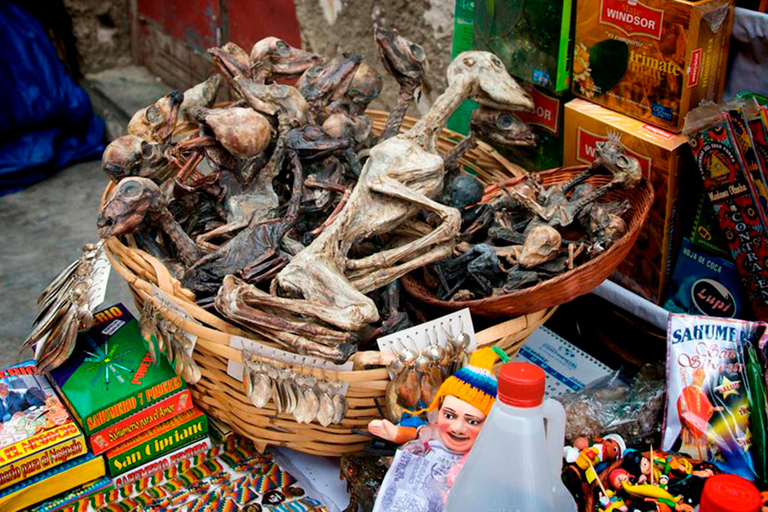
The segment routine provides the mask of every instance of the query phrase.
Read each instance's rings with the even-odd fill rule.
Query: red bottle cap
[[[520,362],[509,362],[501,366],[498,377],[497,398],[507,405],[526,408],[538,406],[542,404],[545,392],[545,372],[539,367],[530,363]]]
[[[700,512],[760,512],[762,503],[760,494],[754,484],[740,476],[729,474],[719,474],[708,478],[704,486],[700,503]]]

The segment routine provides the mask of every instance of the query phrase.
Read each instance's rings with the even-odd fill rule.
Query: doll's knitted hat
[[[410,413],[416,415],[431,411],[439,407],[444,397],[452,395],[472,405],[482,412],[487,416],[496,398],[497,392],[497,379],[493,371],[493,367],[498,358],[508,359],[502,350],[495,347],[485,347],[477,350],[471,354],[468,365],[460,369],[444,381],[430,405],[425,409]]]

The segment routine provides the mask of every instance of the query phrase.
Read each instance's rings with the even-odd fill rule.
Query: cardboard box
[[[85,437],[44,376],[38,375],[33,361],[29,360],[0,370],[0,384],[6,393],[0,401],[0,490],[9,487],[87,453]]]
[[[115,487],[118,488],[128,485],[140,479],[152,476],[154,474],[165,471],[181,461],[189,459],[198,454],[207,452],[212,446],[211,440],[207,436],[201,439],[135,468],[112,479]]]
[[[537,144],[533,148],[496,146],[497,150],[508,159],[528,170],[547,170],[562,166],[563,160],[564,109],[566,104],[572,97],[570,91],[555,93],[526,82],[519,82],[532,96],[535,106],[535,112],[515,112],[515,115],[528,125],[537,137]]]
[[[474,49],[489,51],[498,56],[511,74],[533,84],[547,88],[552,92],[561,92],[569,89],[571,74],[572,14],[573,0],[476,0],[473,35]]]
[[[674,132],[682,131],[686,114],[703,100],[720,101],[724,87],[729,44],[733,21],[733,0],[580,0],[577,5],[573,69],[573,92],[578,95],[625,114]]]
[[[65,363],[51,372],[52,383],[59,391],[76,419],[87,435],[92,435],[139,413],[153,414],[162,400],[185,389],[186,385],[176,374],[163,356],[157,364],[153,364],[140,333],[138,322],[123,305],[117,305],[94,314],[95,324],[90,330],[79,334],[73,354]]]
[[[194,408],[172,418],[164,423],[143,432],[138,436],[124,444],[110,450],[105,454],[110,474],[113,478],[134,468],[156,459],[165,454],[176,450],[206,436],[208,432],[207,416],[198,409]]]
[[[591,163],[595,157],[595,142],[618,137],[627,154],[639,160],[644,177],[652,183],[655,195],[654,203],[639,236],[635,246],[614,273],[612,279],[636,293],[657,304],[662,302],[679,244],[677,203],[679,176],[689,154],[686,137],[668,132],[581,99],[576,99],[565,105],[564,154],[564,166],[568,166]]]
[[[454,28],[452,41],[451,60],[455,59],[459,53],[473,49],[473,40],[475,9],[475,0],[456,0],[454,14]],[[479,105],[471,100],[467,99],[456,109],[447,122],[447,128],[458,133],[465,135],[469,134],[469,122],[472,111]]]

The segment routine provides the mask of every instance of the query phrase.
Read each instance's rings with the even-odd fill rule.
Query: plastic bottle
[[[562,461],[561,457],[564,441],[565,413],[559,402],[550,399],[544,400],[545,378],[543,370],[529,363],[512,362],[502,365],[499,373],[497,399],[448,497],[447,512],[570,512],[576,510],[575,502],[560,479]]]
[[[760,512],[762,505],[760,493],[753,483],[739,476],[730,474],[720,474],[708,478],[704,486],[698,512]]]

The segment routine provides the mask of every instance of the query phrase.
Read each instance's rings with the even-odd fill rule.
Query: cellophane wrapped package
[[[668,325],[667,400],[662,449],[683,452],[695,458],[714,462],[721,470],[753,480],[757,478],[754,460],[762,456],[753,441],[756,434],[750,418],[754,407],[763,413],[766,403],[753,403],[755,379],[750,380],[747,365],[749,348],[756,345],[765,333],[766,323],[697,316],[671,314]]]

